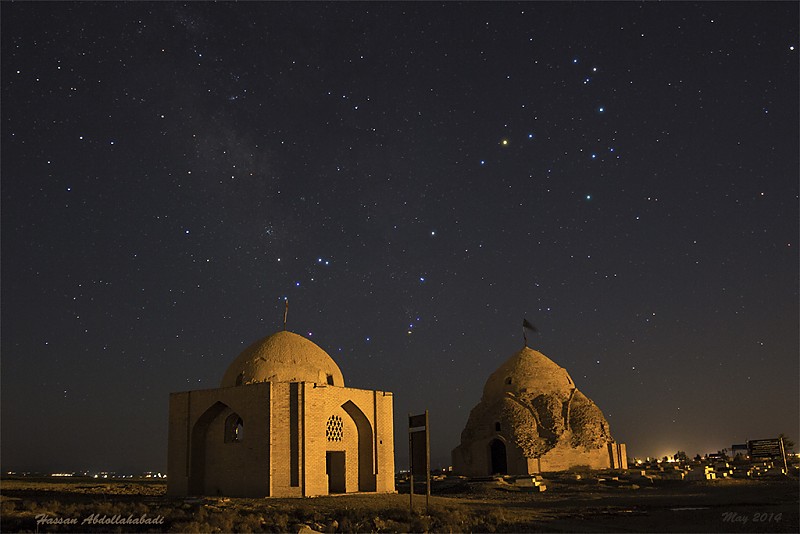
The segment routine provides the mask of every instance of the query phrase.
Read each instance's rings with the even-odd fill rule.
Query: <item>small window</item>
[[[500,432],[501,430],[501,423],[499,422],[495,422],[495,430],[496,432]]]
[[[244,436],[243,427],[243,423],[242,418],[238,419],[237,423],[234,429],[235,439],[235,441],[242,441]]]
[[[343,423],[342,418],[336,415],[332,415],[327,421],[326,430],[326,437],[327,441],[332,442],[341,442],[343,437]]]
[[[236,377],[235,384],[237,386],[241,386],[243,383],[244,372],[242,372]]]
[[[507,377],[505,381],[506,386],[507,385],[511,385],[512,383],[512,379],[511,377]]]
[[[243,420],[238,414],[234,413],[229,416],[225,419],[224,440],[225,443],[230,443],[241,442],[244,436],[243,425]]]
[[[333,375],[331,374],[327,374],[327,384],[330,385],[334,385]]]

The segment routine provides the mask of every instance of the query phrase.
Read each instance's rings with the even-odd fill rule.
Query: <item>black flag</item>
[[[531,323],[525,318],[523,318],[523,330],[524,346],[527,347],[527,335],[526,330],[530,330],[533,332],[538,332],[538,331],[535,326]]]

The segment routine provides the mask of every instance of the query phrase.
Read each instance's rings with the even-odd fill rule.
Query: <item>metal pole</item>
[[[784,467],[785,474],[788,476],[789,473],[786,458],[786,454],[784,444],[784,439],[782,436],[780,439],[780,446]]]
[[[426,408],[425,415],[425,425],[426,447],[426,513],[430,514],[429,513],[429,502],[431,490],[430,469],[430,443],[429,420],[429,413]]]
[[[410,486],[409,505],[410,511],[413,515],[413,504],[414,486],[413,463],[413,454],[412,435],[410,425],[411,418],[411,414],[409,414],[409,464]]]

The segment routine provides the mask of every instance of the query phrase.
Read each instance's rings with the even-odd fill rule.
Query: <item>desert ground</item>
[[[765,479],[727,479],[703,481],[669,480],[640,480],[594,474],[581,476],[567,473],[544,476],[545,492],[508,479],[473,481],[451,477],[435,480],[427,510],[425,504],[424,485],[417,488],[424,495],[415,495],[413,513],[409,513],[409,484],[398,483],[398,494],[355,494],[305,499],[271,499],[213,498],[174,499],[165,496],[165,482],[146,479],[107,480],[75,477],[65,478],[4,477],[0,482],[1,512],[1,532],[304,532],[542,532],[798,532],[798,477],[780,477]]]

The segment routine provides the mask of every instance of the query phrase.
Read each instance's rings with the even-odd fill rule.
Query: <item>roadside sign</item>
[[[428,508],[430,495],[430,449],[429,418],[428,409],[424,414],[414,415],[409,415],[409,451],[410,485],[410,509],[413,513],[414,479],[415,475],[420,477],[424,476],[426,480],[426,509]]]

